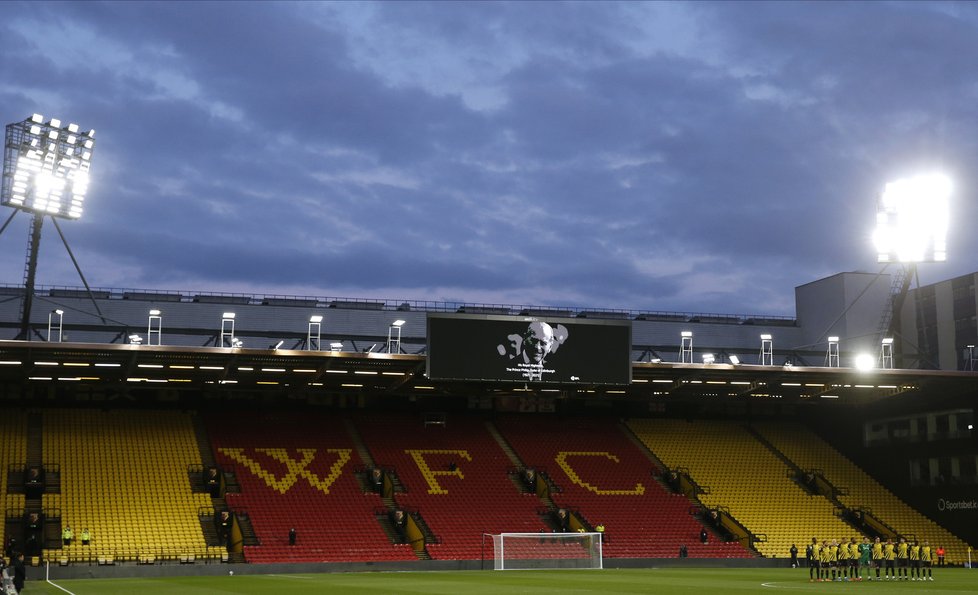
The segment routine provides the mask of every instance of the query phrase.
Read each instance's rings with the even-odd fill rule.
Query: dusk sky
[[[794,316],[794,287],[842,271],[878,271],[871,235],[878,195],[887,181],[920,172],[945,171],[954,181],[948,263],[920,266],[921,283],[930,283],[978,270],[978,3],[800,2],[735,3],[263,2],[1,2],[0,12],[0,124],[21,121],[35,112],[97,130],[90,192],[80,221],[59,221],[90,284],[97,287],[348,297]],[[37,280],[38,285],[82,285],[50,220],[46,223]],[[30,217],[20,213],[0,237],[0,283],[22,284]]]

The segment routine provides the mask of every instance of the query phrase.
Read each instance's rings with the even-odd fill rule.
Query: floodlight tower
[[[878,202],[876,226],[874,236],[879,262],[887,266],[891,263],[898,263],[901,268],[894,277],[891,287],[890,307],[883,309],[879,330],[879,339],[900,337],[900,313],[913,280],[917,278],[917,264],[923,262],[944,262],[947,257],[947,234],[950,218],[951,179],[942,174],[934,173],[901,179],[887,184]],[[926,350],[922,344],[919,350]]]
[[[47,120],[39,114],[33,114],[30,118],[6,126],[2,180],[0,187],[0,203],[15,209],[0,229],[1,234],[20,209],[33,214],[25,271],[25,293],[22,303],[20,339],[29,339],[30,321],[42,224],[45,216],[50,216],[100,316],[101,312],[55,218],[78,219],[82,216],[83,203],[88,190],[90,165],[94,146],[94,130],[80,132],[78,125],[73,123],[62,126],[62,122],[54,118]]]

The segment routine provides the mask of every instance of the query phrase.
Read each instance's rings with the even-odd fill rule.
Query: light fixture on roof
[[[865,353],[860,353],[855,357],[854,364],[857,369],[863,371],[868,371],[874,369],[875,365],[875,359],[872,355]]]
[[[306,349],[312,351],[320,351],[321,341],[321,326],[323,319],[323,315],[311,315],[309,319],[307,334]]]
[[[143,340],[142,337],[137,334],[132,334],[128,336],[129,344],[132,345],[141,345]]]
[[[48,323],[47,342],[62,342],[63,317],[64,311],[60,309],[55,309],[48,314]]]
[[[235,320],[236,314],[233,312],[224,312],[222,315],[221,328],[218,345],[220,347],[224,347],[225,343],[230,347],[235,347],[241,345],[235,345],[236,339],[234,333]]]
[[[389,354],[400,353],[401,333],[406,320],[398,319],[391,323],[388,330],[387,351]]]
[[[881,339],[880,364],[881,369],[893,369],[893,346],[894,340],[891,336]]]
[[[279,340],[277,343],[272,346],[273,351],[274,350],[278,350],[284,344],[284,340]]]
[[[342,351],[343,347],[343,343],[341,342],[331,342],[330,345],[330,351],[333,352],[338,352]]]
[[[147,345],[161,345],[162,317],[160,309],[151,309],[149,312],[147,334]]]
[[[681,331],[680,363],[692,363],[692,345],[693,335],[692,331]]]
[[[773,366],[773,339],[771,334],[760,334],[761,344],[758,361],[761,366]]]
[[[243,347],[243,343],[239,338],[235,337],[231,339],[231,347],[234,348],[239,348]]]
[[[733,365],[740,365],[740,361],[738,356],[736,355],[729,355],[728,358],[729,362]]]
[[[836,368],[840,367],[839,336],[830,336],[827,338],[828,344],[828,349],[826,353],[826,366],[832,368]]]
[[[702,356],[703,363],[706,364],[713,364],[715,361],[715,355],[712,353],[704,353]]]

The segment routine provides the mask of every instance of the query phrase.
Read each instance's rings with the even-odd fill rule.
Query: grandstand
[[[605,528],[605,561],[640,567],[678,556],[682,545],[691,559],[720,564],[774,564],[814,537],[836,539],[871,531],[918,538],[947,548],[949,561],[960,564],[978,537],[971,502],[975,440],[966,425],[973,422],[975,371],[899,368],[864,371],[825,365],[825,352],[803,320],[749,315],[719,315],[300,297],[111,290],[92,293],[109,323],[97,322],[87,293],[62,288],[41,293],[53,305],[66,307],[65,342],[0,340],[0,396],[8,407],[0,420],[0,457],[6,521],[4,539],[24,542],[30,512],[43,513],[40,560],[81,567],[187,564],[316,564],[326,568],[476,568],[493,556],[483,534],[558,531],[557,510],[568,511],[570,530]],[[561,346],[562,357],[579,353],[581,368],[618,349],[631,362],[609,381],[581,379],[576,368],[553,381],[505,375],[533,367],[506,350],[512,331],[492,329],[484,346],[464,333],[440,347],[424,323],[434,313],[450,326],[455,318],[520,326],[544,316],[578,337],[605,328],[630,331],[631,345],[609,345],[599,340]],[[872,440],[923,454],[916,476],[887,469],[885,489],[878,469],[852,463]],[[129,328],[143,328],[147,308],[165,309],[162,345],[124,345]],[[677,362],[680,332],[695,333],[697,349],[716,353],[714,363]],[[522,542],[520,556],[573,557],[553,539]],[[434,353],[481,366],[474,376],[428,368]],[[231,306],[245,347],[230,347],[214,323]],[[776,336],[775,359],[792,365],[754,365],[759,333]],[[212,465],[222,478],[219,493],[207,494],[199,475]],[[16,299],[0,301],[0,329],[14,327]],[[31,497],[24,476],[33,468],[43,469],[42,494]],[[325,313],[324,332],[322,350],[307,327],[310,316]],[[391,483],[376,494],[365,479],[372,468],[381,468]],[[389,520],[396,509],[408,513],[410,531],[400,532]],[[662,479],[671,470],[683,474],[680,494]],[[815,418],[842,416],[848,423],[815,428]],[[214,519],[226,510],[234,520],[227,535]],[[389,342],[393,320],[403,320],[403,338]],[[69,546],[60,542],[61,529],[71,526],[77,536]],[[940,412],[954,411],[955,425],[937,426]],[[929,431],[907,432],[929,424],[903,420],[930,415]],[[84,527],[94,536],[86,547],[77,538]],[[533,486],[520,479],[528,469],[538,474]],[[718,526],[709,517],[714,510],[725,520]],[[817,475],[815,488],[799,478]],[[894,413],[880,424],[876,412]]]

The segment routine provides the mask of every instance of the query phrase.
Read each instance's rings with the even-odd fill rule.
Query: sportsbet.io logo
[[[960,500],[954,501],[941,498],[937,502],[938,510],[942,512],[949,511],[974,510],[978,510],[978,500]]]

